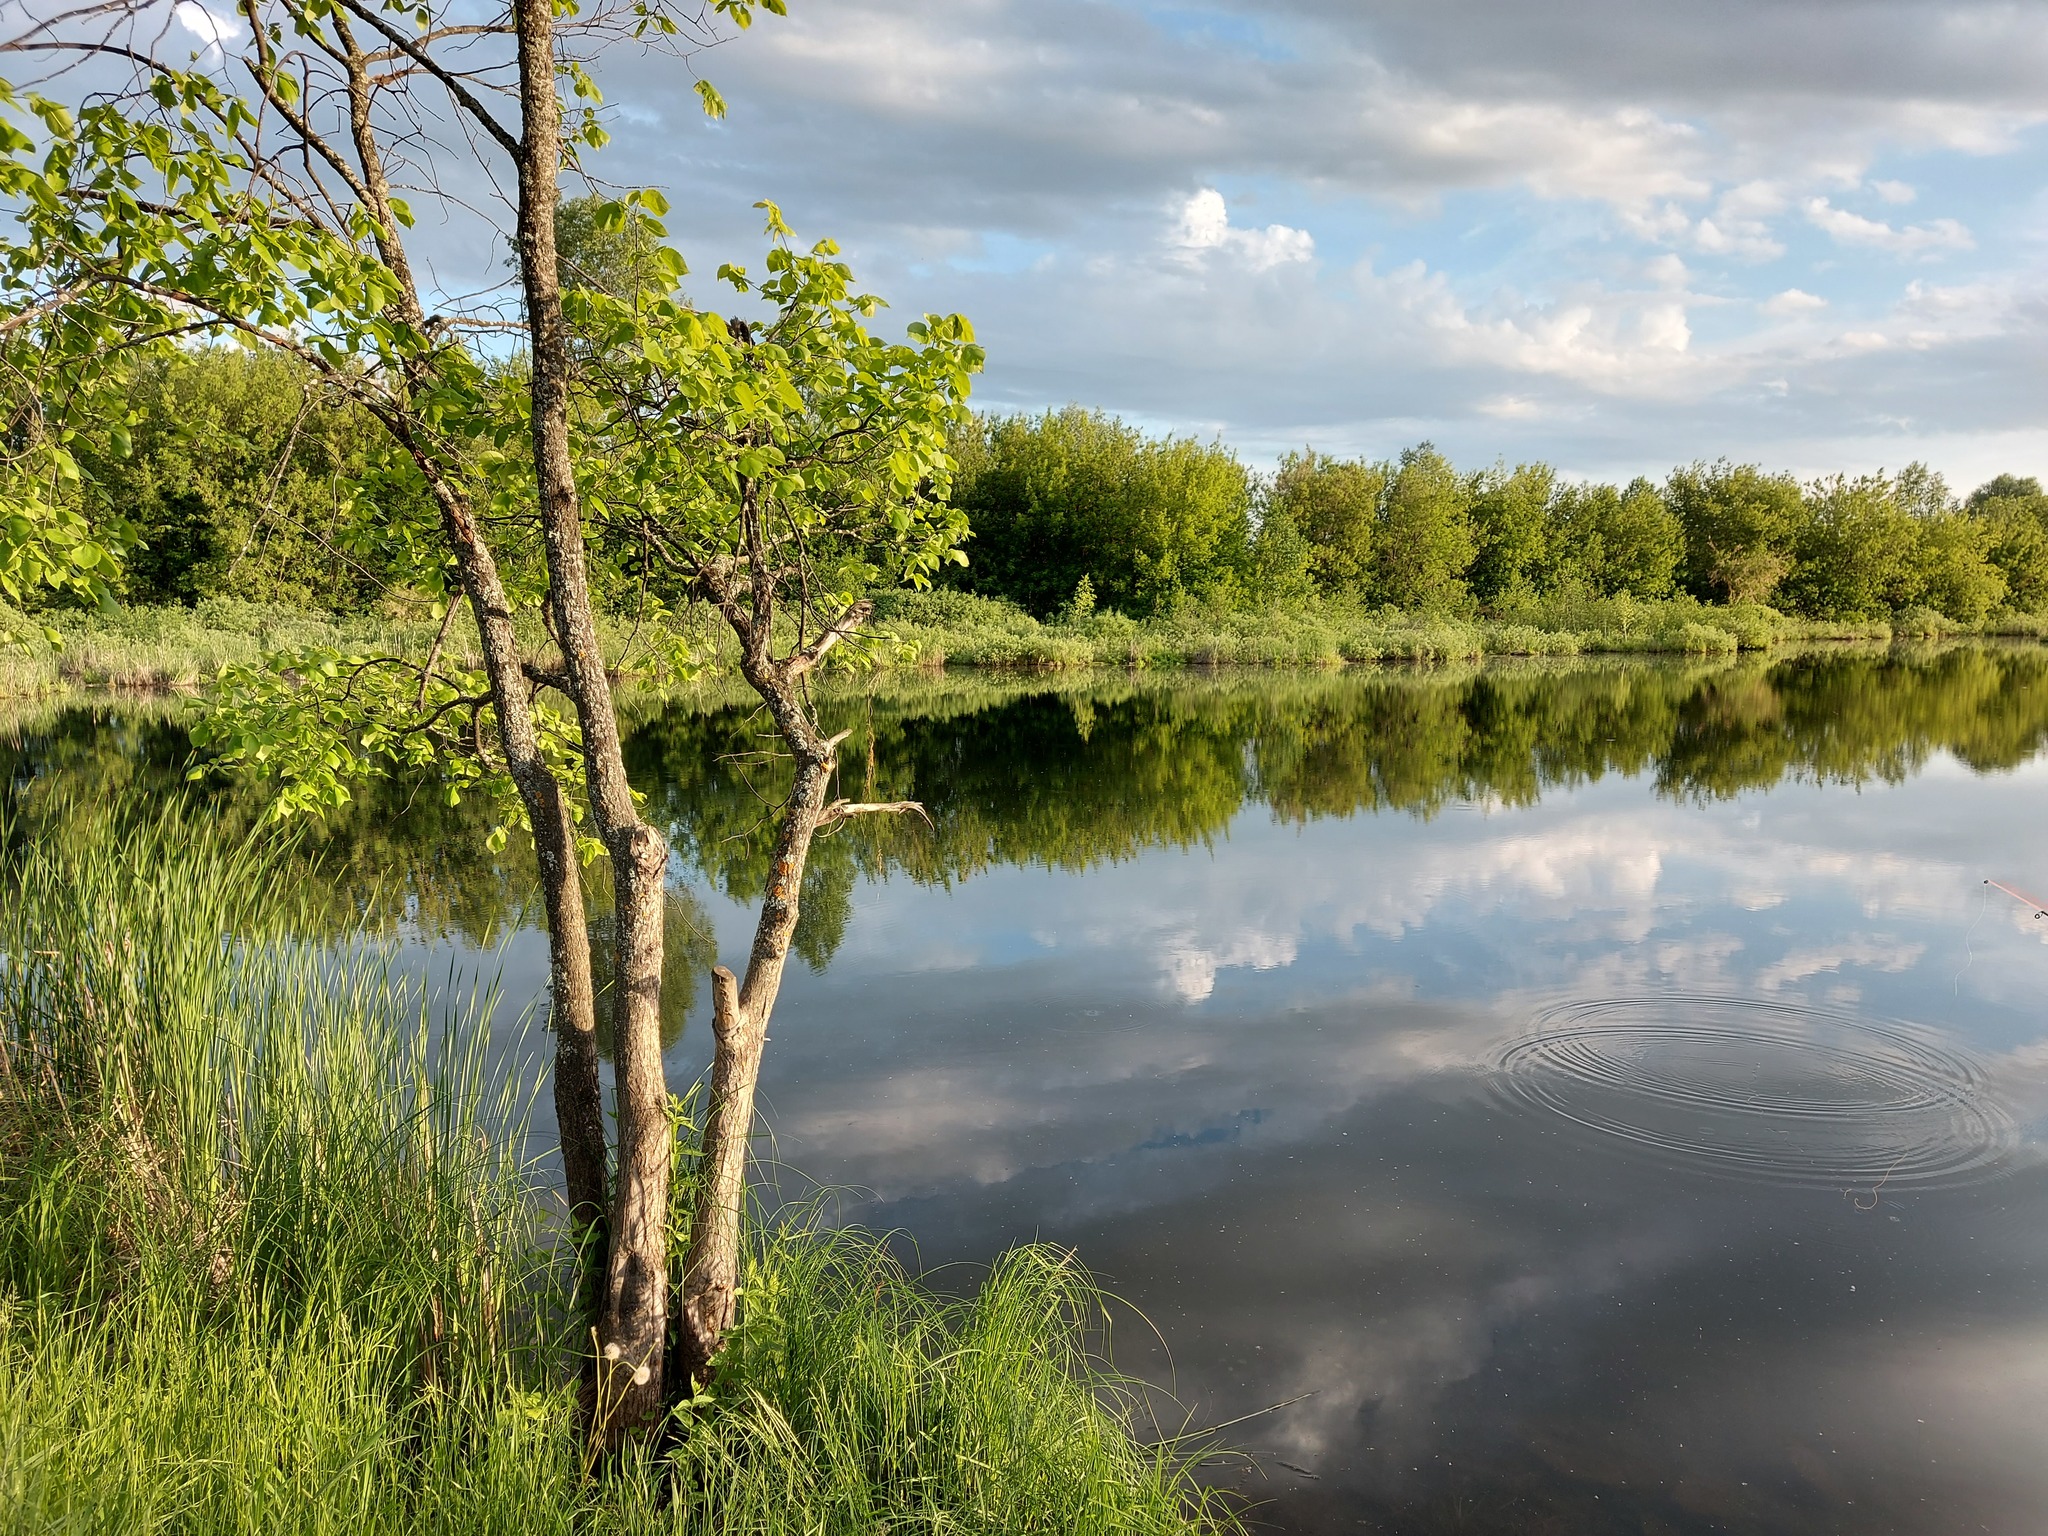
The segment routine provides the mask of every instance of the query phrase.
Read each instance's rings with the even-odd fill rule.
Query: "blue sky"
[[[1544,457],[1575,473],[1623,476],[1726,453],[1808,473],[1929,461],[1963,488],[1999,470],[2047,473],[2048,6],[1899,0],[1575,0],[1295,0],[1167,6],[1128,0],[791,0],[791,11],[693,59],[731,105],[724,123],[705,122],[674,59],[604,61],[617,138],[598,167],[611,179],[660,184],[676,201],[673,229],[700,272],[757,244],[755,198],[776,198],[802,233],[839,238],[866,283],[904,313],[959,308],[990,347],[982,403],[1026,410],[1078,400],[1160,428],[1222,437],[1259,462],[1292,445],[1381,455],[1428,436],[1465,462]]]

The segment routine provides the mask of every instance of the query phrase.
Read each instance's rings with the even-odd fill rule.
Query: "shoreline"
[[[1012,607],[949,594],[893,594],[881,608],[865,658],[820,674],[825,687],[872,684],[873,679],[952,676],[1101,678],[1181,674],[1326,672],[1363,668],[1631,658],[1705,661],[1828,650],[1958,644],[2037,644],[2048,640],[2048,615],[2009,615],[1970,627],[1910,614],[1899,620],[1803,620],[1758,607],[1720,608],[1681,598],[1654,604],[1600,602],[1593,613],[1556,615],[1547,623],[1332,609],[1262,613],[1207,611],[1136,621],[1112,614],[1043,623]],[[193,609],[141,607],[60,620],[61,649],[40,640],[0,652],[0,701],[18,705],[80,699],[168,699],[200,696],[224,666],[257,664],[269,653],[308,649],[425,658],[439,626],[429,622],[342,615],[212,600]],[[693,677],[640,675],[631,691],[674,695],[732,683],[728,639],[695,615],[670,634],[700,648],[706,662]],[[465,624],[450,635],[447,653],[457,665],[474,665]],[[623,648],[634,640],[631,622],[613,620],[611,638]],[[1576,616],[1596,621],[1582,628],[1563,622]]]

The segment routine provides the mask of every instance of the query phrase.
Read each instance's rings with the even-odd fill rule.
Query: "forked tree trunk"
[[[654,1423],[661,1415],[667,1312],[667,1222],[672,1138],[659,1035],[667,849],[663,838],[637,815],[624,769],[618,721],[592,608],[568,420],[573,364],[561,302],[555,234],[562,119],[555,77],[554,0],[514,0],[522,119],[518,154],[517,243],[531,352],[532,432],[539,508],[549,580],[549,606],[564,663],[564,682],[578,712],[590,808],[613,865],[616,937],[614,1024],[618,1154],[590,1428],[595,1445],[612,1450],[627,1432]]]
[[[833,745],[806,730],[800,743],[798,773],[780,825],[770,877],[743,985],[721,966],[713,972],[715,1050],[710,1100],[702,1136],[702,1153],[682,1285],[679,1343],[681,1371],[699,1385],[709,1380],[718,1351],[734,1320],[746,1169],[763,1044],[799,914],[799,894],[810,844],[820,824],[834,761]]]

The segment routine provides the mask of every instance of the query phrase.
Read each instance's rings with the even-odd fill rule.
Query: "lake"
[[[763,1075],[764,1143],[786,1196],[826,1186],[839,1218],[897,1231],[926,1266],[981,1263],[1020,1240],[1067,1243],[1128,1305],[1113,1334],[1119,1364],[1173,1390],[1167,1429],[1216,1425],[1258,1459],[1208,1469],[1263,1502],[1260,1519],[1290,1531],[2039,1533],[2048,1517],[2048,927],[2027,892],[2048,892],[2048,650],[1967,646],[1752,659],[1097,679],[889,679],[830,699],[848,794],[923,800],[932,822],[853,823],[819,845]],[[761,718],[739,702],[641,705],[628,752],[650,813],[673,838],[671,1081],[687,1083],[708,1056],[706,966],[745,955],[779,782]],[[420,965],[501,972],[507,1049],[546,972],[516,846],[500,864],[481,853],[482,812],[390,784],[328,830],[315,910],[388,919]],[[30,713],[0,732],[8,802],[30,828],[126,789],[171,787],[186,749],[174,709],[101,707]],[[253,789],[205,788],[219,816],[253,815]]]

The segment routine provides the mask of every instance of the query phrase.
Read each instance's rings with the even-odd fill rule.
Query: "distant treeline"
[[[1223,444],[1150,436],[1106,414],[1073,407],[1041,416],[978,417],[958,434],[955,499],[971,516],[970,564],[951,578],[962,589],[1009,599],[1041,618],[1093,605],[1144,618],[1190,600],[1244,607],[1296,605],[1318,596],[1424,612],[1512,614],[1520,601],[1571,594],[1757,601],[1820,620],[1876,618],[1924,607],[1967,625],[1996,612],[2048,609],[2048,500],[2036,479],[2001,475],[1959,501],[1937,475],[1916,464],[1896,474],[1804,482],[1751,465],[1703,462],[1621,486],[1568,482],[1544,463],[1460,470],[1427,443],[1386,462],[1291,453],[1271,475],[1252,471]],[[190,604],[208,595],[349,611],[375,599],[408,552],[382,549],[360,532],[388,520],[343,516],[344,509],[419,497],[416,483],[360,409],[331,400],[290,360],[220,349],[188,352],[140,365],[127,392],[127,419],[82,466],[99,514],[125,522],[135,544],[126,575],[130,600]]]
[[[2048,603],[2048,499],[2035,479],[2000,475],[1958,502],[1940,476],[1915,463],[1895,476],[1833,477],[1811,482],[1726,460],[1676,468],[1661,485],[1640,478],[1625,486],[1568,482],[1546,463],[1462,471],[1426,442],[1387,462],[1290,453],[1272,476],[1252,473],[1226,447],[1183,438],[1154,439],[1104,414],[1073,408],[1036,417],[982,418],[961,435],[955,500],[971,514],[971,564],[952,578],[966,589],[1011,599],[1044,618],[1081,599],[1143,617],[1187,598],[1272,604],[1320,594],[1420,611],[1512,612],[1517,600],[1568,594],[1765,602],[1814,619],[1876,618],[1922,606],[1968,624],[2005,609],[2034,613]]]

